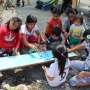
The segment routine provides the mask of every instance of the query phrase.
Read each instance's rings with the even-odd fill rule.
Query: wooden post
[[[27,0],[28,4],[29,6],[30,4],[30,0]]]
[[[72,8],[77,8],[77,4],[78,0],[72,0]]]

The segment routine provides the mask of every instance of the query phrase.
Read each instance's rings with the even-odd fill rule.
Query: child
[[[53,49],[51,48],[55,45],[53,44],[60,43],[62,42],[62,39],[60,35],[61,35],[61,31],[60,27],[54,27],[52,30],[51,36],[46,40],[46,44],[44,46],[44,50],[49,49]]]
[[[80,15],[78,15],[75,17],[74,24],[71,25],[70,30],[67,36],[68,38],[69,36],[69,46],[71,47],[73,45],[80,44],[82,39],[83,39],[82,36],[85,30],[84,26],[82,25],[83,23],[83,17]]]
[[[37,18],[34,16],[30,14],[31,15],[28,15],[26,20],[26,24],[21,26],[22,40],[23,41],[22,45],[24,49],[25,45],[35,50],[37,50],[37,48],[38,48],[40,44],[41,36],[39,32],[38,28],[36,24],[37,22]],[[36,46],[30,43],[37,43],[37,46]],[[36,33],[37,37],[32,34]]]
[[[42,67],[44,71],[48,82],[50,86],[55,87],[63,84],[66,80],[66,78],[68,74],[70,63],[69,58],[68,60],[68,55],[66,46],[58,44],[56,44],[54,48],[53,47],[52,51],[54,58],[56,58],[54,62],[54,63],[51,64],[49,68],[48,68],[45,66]]]
[[[47,38],[51,36],[51,32],[53,27],[58,26],[61,28],[62,28],[62,19],[60,18],[61,12],[59,8],[55,7],[54,7],[51,9],[52,17],[48,20],[47,25],[45,30],[45,34]],[[65,30],[61,30],[64,32],[65,32]]]
[[[16,17],[12,17],[8,22],[0,27],[0,57],[10,56],[13,55],[17,55],[18,54],[18,50],[20,43],[20,39],[21,41],[20,37],[21,39],[20,27],[22,23],[22,20],[20,18]]]
[[[78,73],[78,74],[70,79],[70,85],[77,87],[76,86],[78,87],[90,85],[90,34],[87,32],[85,32],[85,42],[71,49],[68,49],[68,52],[72,52],[77,50],[86,49],[87,49],[88,53],[89,53],[86,59],[87,60],[82,61],[80,60],[74,61],[74,60],[70,62],[71,68],[79,72]]]

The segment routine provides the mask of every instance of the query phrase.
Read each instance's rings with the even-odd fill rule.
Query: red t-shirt
[[[45,33],[49,36],[51,36],[51,32],[53,27],[58,26],[62,27],[62,19],[60,17],[57,22],[51,17],[48,21],[49,22],[46,22],[50,24]]]
[[[19,48],[21,37],[21,33],[19,32],[15,33],[13,30],[9,30],[7,29],[7,25],[5,24],[1,26],[0,29],[0,48],[11,50],[14,48]]]

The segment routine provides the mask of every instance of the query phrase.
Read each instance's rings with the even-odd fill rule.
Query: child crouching
[[[62,43],[61,31],[60,27],[55,27],[52,29],[51,36],[49,38],[48,37],[44,46],[44,50],[48,49],[52,49],[54,44],[58,43]]]

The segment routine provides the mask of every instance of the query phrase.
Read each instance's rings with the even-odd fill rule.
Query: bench
[[[8,70],[11,69],[20,68],[24,67],[31,66],[39,64],[42,64],[54,61],[55,60],[52,55],[52,51],[50,50],[48,51],[39,52],[28,54],[20,55],[16,56],[2,57],[0,59],[0,71]],[[75,56],[77,55],[73,52],[68,54],[69,57]]]

